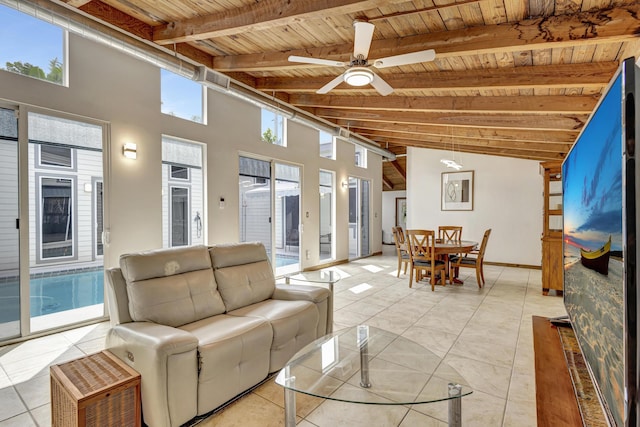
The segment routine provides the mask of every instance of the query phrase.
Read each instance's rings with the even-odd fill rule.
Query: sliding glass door
[[[320,170],[319,175],[319,208],[319,260],[324,261],[334,259],[334,219],[334,172]]]
[[[369,214],[370,208],[370,181],[358,178],[349,177],[349,259],[365,256],[370,254],[370,218]]]
[[[276,245],[275,258],[276,274],[280,275],[300,271],[300,251],[301,243],[300,222],[300,167],[279,163],[274,163],[275,173],[275,200],[274,209]]]
[[[102,151],[104,128],[102,124],[83,122],[31,111],[20,111],[7,107],[0,107],[0,342],[104,316],[103,232],[104,226],[103,155]]]
[[[271,244],[272,240],[271,211],[271,162],[241,156],[239,160],[239,227],[239,238],[240,242],[258,241],[263,243],[270,258],[272,258],[272,251]]]
[[[275,267],[275,274],[281,275],[300,270],[300,251],[301,245],[300,218],[300,168],[297,166],[241,156],[239,163],[239,208],[240,242],[258,241],[263,243],[272,262]]]
[[[18,219],[19,215],[18,146],[18,122],[15,110],[7,108],[0,108],[0,341],[20,336],[21,331],[20,312],[19,239]]]
[[[29,306],[30,318],[30,331],[35,332],[104,316],[103,244],[102,240],[103,220],[103,126],[29,111],[27,115],[28,125],[29,227],[29,303],[23,302],[23,307]]]

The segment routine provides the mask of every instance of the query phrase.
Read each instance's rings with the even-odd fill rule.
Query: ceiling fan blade
[[[378,74],[373,73],[373,79],[371,83],[372,86],[383,96],[385,96],[391,94],[394,90],[387,82],[377,75]]]
[[[341,67],[345,66],[345,62],[331,60],[323,59],[308,57],[304,57],[292,55],[288,57],[288,62],[295,62],[311,64],[318,65],[332,66]]]
[[[361,55],[363,59],[367,59],[375,27],[374,25],[368,22],[360,21],[355,21],[353,25],[355,29],[354,48],[353,57],[358,59]]]
[[[432,48],[428,50],[420,51],[411,53],[392,56],[375,60],[372,65],[377,68],[382,68],[412,64],[432,61],[435,59],[436,53]]]
[[[317,89],[316,93],[321,94],[325,94],[329,92],[331,90],[339,85],[343,80],[343,74],[341,74],[322,87],[318,90]]]

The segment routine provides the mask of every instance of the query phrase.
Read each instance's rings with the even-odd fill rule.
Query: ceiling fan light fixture
[[[362,67],[355,67],[346,71],[343,78],[346,83],[352,86],[363,86],[371,83],[374,79],[374,75],[372,71],[366,68]]]

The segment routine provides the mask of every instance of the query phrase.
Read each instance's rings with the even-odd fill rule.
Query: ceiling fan
[[[350,63],[346,62],[292,55],[287,59],[292,62],[341,67],[347,67],[346,71],[319,89],[316,93],[325,94],[339,85],[343,81],[352,86],[362,86],[371,84],[381,95],[385,96],[393,92],[393,88],[369,68],[374,67],[380,69],[388,67],[406,65],[432,61],[435,57],[435,51],[431,49],[404,54],[391,56],[370,61],[367,60],[375,26],[368,22],[357,20],[353,24],[355,28],[354,48]]]

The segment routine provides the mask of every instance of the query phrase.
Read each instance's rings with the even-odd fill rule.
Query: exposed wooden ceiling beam
[[[91,1],[77,7],[82,11],[100,20],[108,23],[136,36],[147,40],[151,40],[153,31],[151,26],[101,1]]]
[[[605,87],[617,69],[619,64],[615,62],[549,65],[457,71],[450,71],[415,73],[389,74],[382,76],[395,90],[459,90],[557,88],[591,88],[600,89]],[[332,77],[268,77],[256,79],[256,89],[265,91],[312,92],[325,85]],[[348,90],[352,92],[354,88],[344,83],[332,90],[333,94]],[[372,92],[376,92],[371,86],[358,89]]]
[[[612,43],[634,40],[640,32],[640,23],[636,17],[640,14],[640,3],[623,5],[612,8],[569,15],[549,16],[509,23],[473,27],[384,40],[373,40],[371,47],[371,58],[378,58],[413,52],[427,48],[436,49],[438,59],[460,56],[505,53],[527,50],[558,48],[579,45],[588,45],[608,42]],[[309,64],[296,64],[288,62],[289,55],[308,56],[343,61],[348,59],[353,48],[353,42],[317,48],[296,49],[282,52],[264,52],[253,54],[218,57],[214,58],[214,68],[219,71],[260,71],[279,69],[286,67],[309,67]]]
[[[79,8],[80,7],[88,3],[93,0],[62,0],[62,1],[70,6]]]
[[[514,140],[536,142],[574,142],[580,132],[577,131],[537,130],[533,133],[531,130],[511,129],[500,129],[446,126],[433,126],[429,124],[410,124],[398,125],[391,123],[383,123],[377,122],[341,120],[334,120],[337,125],[346,128],[364,130],[395,132],[410,134],[414,134],[429,135],[448,138],[452,140],[459,137],[466,138],[497,140]]]
[[[574,143],[546,143],[523,141],[488,140],[484,139],[464,138],[456,138],[455,143],[455,150],[462,150],[467,147],[486,147],[509,150],[524,150],[546,152],[556,152],[567,153]],[[432,143],[437,145],[440,149],[447,150],[452,149],[452,142],[450,138],[427,135],[409,134],[392,134],[387,132],[355,129],[354,132],[373,140],[379,142],[389,141],[395,143],[402,141],[411,142],[418,146],[421,143]]]
[[[408,10],[380,16],[369,18],[368,19],[369,22],[374,22],[392,19],[395,18],[402,17],[429,12],[439,11],[444,10],[451,8],[455,8],[471,4],[478,3],[484,0],[460,0],[462,1],[453,2],[445,5],[441,5],[429,7],[421,8],[413,10]]]
[[[97,19],[108,23],[145,40],[152,40],[153,30],[151,26],[131,16],[126,14],[107,4],[97,0],[93,0],[81,5],[79,9]],[[213,68],[213,56],[188,44],[182,43],[174,46],[175,52],[204,65],[210,68]]]
[[[563,160],[565,153],[549,152],[545,152],[533,150],[517,149],[513,149],[498,147],[488,147],[464,146],[457,150],[456,151],[464,153],[471,153],[501,156],[535,160]],[[424,142],[408,141],[399,139],[393,142],[399,145],[405,145],[410,147],[425,148],[443,151],[444,149],[441,144],[430,142]]]
[[[299,0],[294,1],[278,0],[264,0],[252,2],[245,6],[205,16],[199,16],[181,21],[173,22],[155,28],[153,38],[156,43],[163,45],[232,35],[247,31],[261,31],[298,22],[309,19],[321,19],[343,14],[355,13],[385,5],[403,2],[407,0],[376,1],[372,0]]]
[[[388,188],[392,190],[394,187],[393,183],[385,176],[383,174],[382,180],[384,185]]]
[[[475,96],[408,97],[394,96],[379,97],[363,96],[338,96],[324,95],[292,94],[289,99],[291,105],[309,107],[323,107],[371,110],[398,111],[453,112],[453,111],[506,113],[521,112],[535,112],[548,114],[555,113],[568,113],[587,114],[591,112],[597,103],[597,97],[580,95],[572,96],[519,96],[515,97]]]
[[[390,165],[399,173],[402,178],[403,181],[406,182],[406,172],[398,162],[397,160],[394,160],[390,162]]]
[[[477,113],[467,113],[453,112],[441,113],[410,111],[384,111],[380,110],[372,111],[349,109],[321,108],[313,108],[309,110],[320,117],[330,120],[338,119],[406,124],[426,124],[444,126],[462,126],[504,129],[514,128],[536,130],[580,130],[588,118],[588,113],[578,114],[547,115],[526,113],[518,114],[504,114],[500,115]]]

